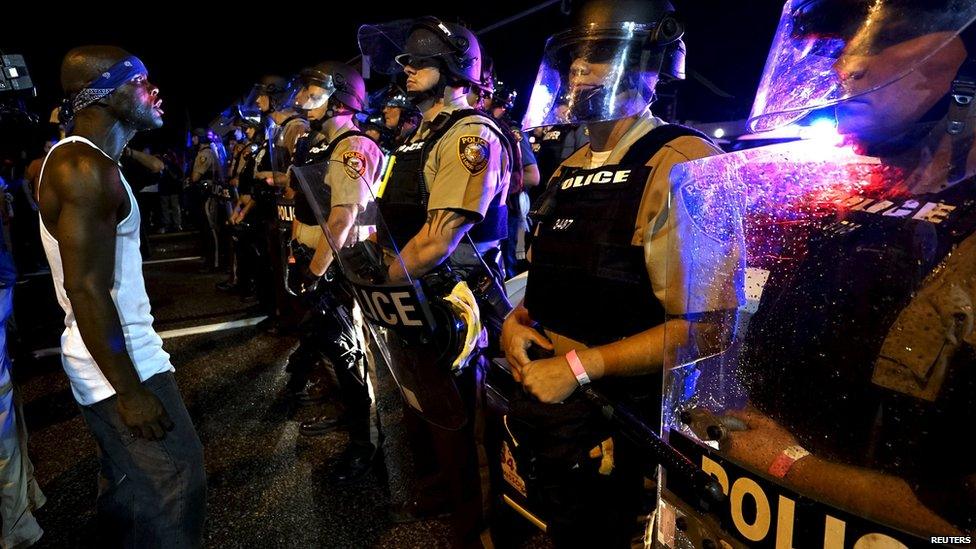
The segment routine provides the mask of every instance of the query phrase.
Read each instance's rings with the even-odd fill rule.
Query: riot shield
[[[666,368],[662,432],[671,445],[718,480],[729,500],[713,512],[701,512],[687,486],[663,472],[656,541],[665,547],[916,547],[938,537],[941,543],[961,543],[975,522],[972,460],[953,442],[955,429],[974,418],[976,387],[972,382],[972,347],[958,335],[973,329],[945,328],[969,313],[962,312],[972,293],[964,290],[953,273],[972,263],[973,200],[970,182],[925,201],[907,195],[899,170],[834,143],[799,141],[706,158],[677,166],[671,176],[676,231],[671,231],[668,302],[687,304],[687,318],[666,324]],[[737,261],[713,253],[725,248]]]
[[[339,195],[350,196],[349,189],[332,189],[327,183],[330,170],[346,170],[346,175],[353,177],[349,163],[327,162],[292,168],[301,188],[301,195],[295,200],[305,200],[319,222],[322,235],[332,251],[337,282],[345,285],[355,298],[380,355],[391,371],[405,402],[427,421],[444,429],[455,430],[465,425],[467,415],[454,379],[470,358],[482,332],[477,307],[470,289],[448,271],[438,272],[419,280],[393,283],[387,281],[387,268],[393,262],[402,262],[399,250],[380,247],[376,242],[376,229],[387,222],[375,207],[374,186],[359,176],[360,188],[353,193],[358,201],[358,215],[347,235],[337,235],[330,232],[330,211],[343,203]]]
[[[231,133],[236,129],[241,118],[238,111],[238,105],[235,103],[225,109],[214,118],[208,125],[209,129],[222,139],[227,135]]]

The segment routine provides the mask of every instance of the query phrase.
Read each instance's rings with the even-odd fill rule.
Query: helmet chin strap
[[[437,82],[429,89],[422,91],[408,91],[407,96],[417,107],[423,114],[435,104],[437,100],[444,98],[448,87],[448,84],[444,77],[444,72],[440,70],[439,78]]]

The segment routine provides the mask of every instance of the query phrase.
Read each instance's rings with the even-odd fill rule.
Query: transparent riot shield
[[[665,341],[667,350],[662,433],[671,445],[718,480],[729,500],[709,513],[697,508],[694,493],[664,470],[655,542],[667,547],[814,547],[897,548],[965,541],[976,521],[972,461],[955,440],[976,411],[971,320],[972,290],[959,274],[973,270],[974,186],[966,182],[923,199],[905,193],[905,174],[875,158],[860,156],[850,148],[817,141],[802,141],[731,153],[681,164],[672,173],[674,224],[670,243],[668,303],[686,304],[688,317],[667,323]]]
[[[235,103],[225,109],[219,114],[208,124],[208,128],[218,136],[223,138],[235,130],[240,119],[238,111],[238,105]]]
[[[319,223],[323,238],[332,252],[337,282],[346,286],[360,307],[366,324],[384,361],[391,371],[405,402],[427,421],[442,428],[453,430],[464,426],[467,415],[453,377],[467,365],[481,329],[476,306],[465,286],[447,274],[393,283],[386,281],[389,264],[402,261],[398,250],[379,246],[376,241],[376,229],[387,222],[376,208],[373,186],[359,175],[359,188],[351,191],[358,199],[356,219],[346,235],[333,234],[329,220],[333,209],[342,205],[341,196],[349,197],[351,189],[333,190],[327,183],[330,170],[345,170],[351,177],[349,164],[327,162],[292,168],[301,188],[301,195],[295,199],[307,201]]]
[[[285,133],[285,126],[276,124],[269,118],[266,123],[265,133],[270,163],[271,171],[277,173],[286,173],[291,163],[291,155],[284,143]]]

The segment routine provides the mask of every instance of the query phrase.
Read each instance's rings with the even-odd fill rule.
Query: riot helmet
[[[259,79],[243,102],[239,106],[239,111],[241,118],[250,119],[260,119],[263,115],[267,115],[277,110],[281,107],[287,87],[286,79],[276,75],[265,75]]]
[[[926,3],[902,0],[788,0],[784,7],[749,120],[749,128],[755,131],[765,131],[796,122],[818,109],[835,108],[840,132],[856,134],[863,131],[868,118],[891,125],[919,119],[929,105],[950,94],[954,76],[967,57],[973,57],[972,40],[964,32],[976,18],[976,3],[965,0],[934,0]],[[922,97],[917,94],[923,88],[930,90],[932,97]],[[940,74],[944,82],[932,82],[932,73]],[[889,113],[878,112],[879,106],[894,110]],[[971,75],[965,78],[973,88]],[[972,94],[969,90],[967,102],[971,103]],[[955,40],[962,33],[963,41]]]
[[[365,84],[358,71],[343,63],[328,61],[303,70],[289,82],[287,95],[284,104],[306,112],[324,109],[324,117],[335,116],[337,101],[353,112],[360,112],[365,109],[366,99]]]
[[[440,71],[440,79],[430,87],[409,92],[415,104],[439,97],[447,86],[456,87],[479,86],[481,79],[481,50],[478,40],[470,30],[456,23],[445,23],[434,17],[423,17],[418,19],[397,21],[380,25],[364,25],[359,29],[358,40],[365,62],[371,69],[384,74],[394,75],[410,68],[417,70],[433,67]]]
[[[668,0],[591,0],[582,6],[577,15],[574,27],[549,37],[523,122],[523,129],[567,122],[558,120],[555,107],[558,97],[568,97],[570,123],[579,123],[609,121],[636,115],[644,111],[655,98],[654,90],[659,79],[684,79],[685,48],[682,39],[684,28]]]

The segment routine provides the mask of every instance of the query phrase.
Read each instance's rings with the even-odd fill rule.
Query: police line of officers
[[[964,260],[976,222],[972,183],[971,44],[965,32],[976,8],[881,2],[871,11],[855,0],[789,0],[776,43],[793,57],[772,56],[753,118],[765,130],[831,106],[841,130],[878,177],[830,186],[834,193],[742,197],[785,181],[806,188],[784,151],[767,171],[739,169],[758,178],[736,187],[730,165],[716,164],[714,191],[701,179],[676,187],[672,168],[723,152],[698,131],[664,122],[649,111],[658,82],[684,78],[684,27],[667,1],[591,0],[577,10],[575,26],[550,38],[523,124],[505,119],[512,95],[489,93],[485,52],[468,28],[429,17],[361,28],[358,41],[373,70],[403,78],[403,91],[386,94],[383,123],[363,121],[368,99],[361,73],[346,64],[325,61],[289,81],[263,77],[239,111],[250,145],[233,159],[229,175],[241,197],[231,214],[242,276],[265,277],[278,323],[296,322],[301,344],[289,359],[290,391],[301,401],[338,398],[342,412],[303,423],[306,435],[344,427],[352,439],[335,474],[340,482],[354,481],[373,464],[379,445],[369,385],[389,367],[406,404],[421,418],[409,429],[418,471],[435,479],[400,511],[405,517],[450,512],[454,544],[469,547],[491,543],[483,482],[485,377],[504,372],[517,382],[496,422],[505,428],[505,453],[512,452],[533,508],[558,546],[627,546],[638,530],[654,465],[635,441],[621,436],[580,393],[583,385],[634,408],[648,425],[659,426],[664,397],[665,431],[681,432],[781,487],[911,535],[964,535],[976,528],[976,468],[948,438],[976,414],[971,262]],[[524,266],[528,271],[524,301],[508,304],[501,282]],[[808,229],[771,236],[787,210]],[[775,203],[764,225],[748,218],[755,205]],[[522,193],[538,184],[540,170],[546,176],[529,208]],[[534,130],[535,152],[521,128]]]

